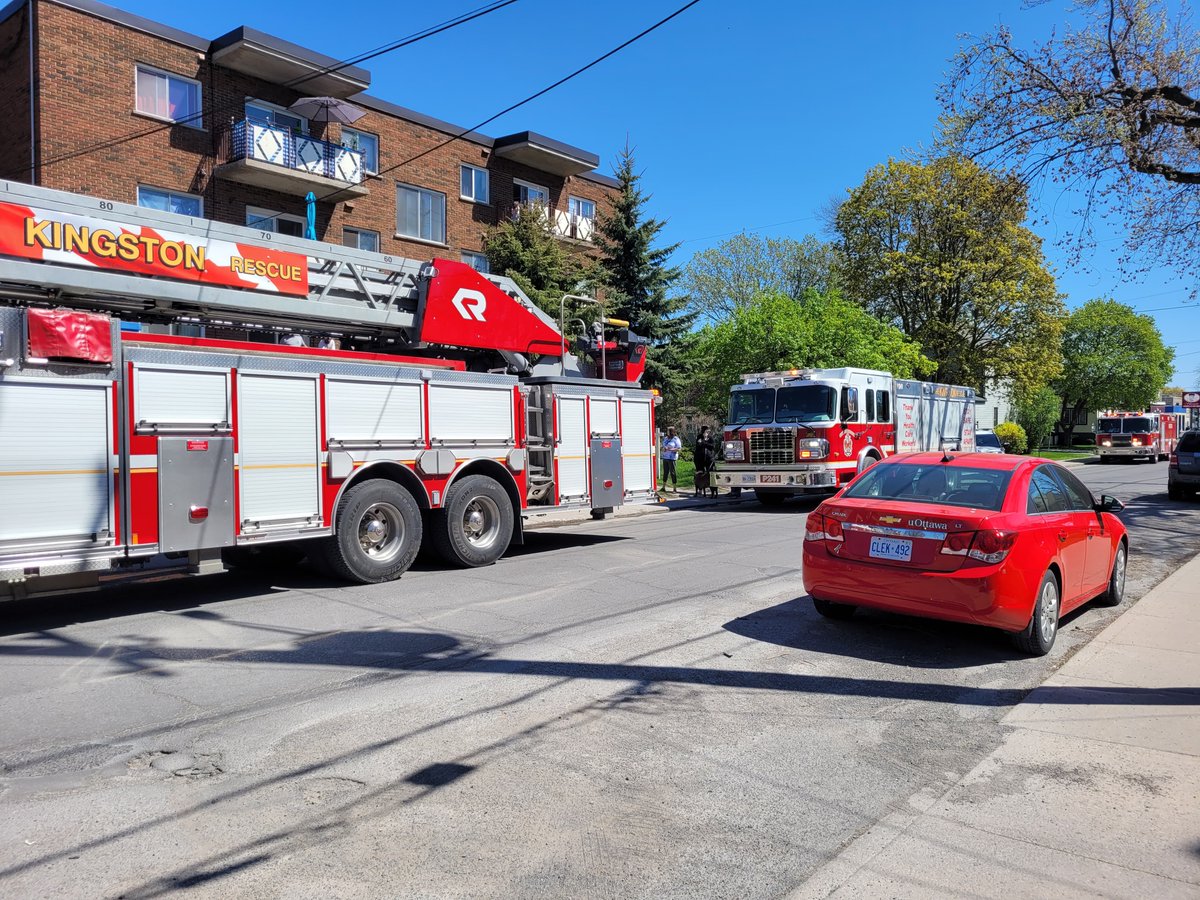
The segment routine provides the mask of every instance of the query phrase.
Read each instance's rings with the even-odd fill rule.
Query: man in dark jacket
[[[712,482],[712,473],[716,459],[716,445],[709,426],[704,426],[701,430],[694,452],[696,497],[703,497],[707,491],[713,496],[717,496],[717,488]]]

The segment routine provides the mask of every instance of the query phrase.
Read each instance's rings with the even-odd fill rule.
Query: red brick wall
[[[304,217],[304,198],[245,185],[214,176],[213,171],[228,159],[227,135],[231,119],[242,119],[247,96],[287,108],[301,93],[211,64],[195,49],[39,0],[40,130],[44,186],[136,204],[138,184],[204,196],[205,216],[221,221],[245,225],[247,205]],[[512,207],[514,177],[547,187],[554,209],[567,210],[569,193],[595,200],[600,210],[611,190],[580,178],[565,179],[496,157],[483,145],[460,140],[438,147],[449,135],[385,113],[370,109],[353,127],[379,136],[380,176],[368,179],[369,195],[357,199],[342,196],[318,206],[318,237],[340,244],[345,226],[379,232],[381,252],[421,259],[442,255],[457,258],[463,250],[480,251],[486,230]],[[135,113],[134,67],[138,63],[197,80],[203,85],[204,129],[168,125]],[[398,181],[446,194],[447,241],[441,246],[396,237]],[[459,167],[464,162],[490,170],[490,202],[486,205],[460,200]],[[136,133],[143,136],[69,160],[53,160],[102,141],[117,140]],[[339,142],[340,126],[313,124],[312,135]],[[386,170],[436,146],[427,156],[391,171]],[[591,244],[571,244],[574,252],[593,253]]]
[[[0,122],[5,123],[0,130],[0,176],[22,181],[32,181],[31,135],[29,26],[30,7],[24,6],[0,24]]]

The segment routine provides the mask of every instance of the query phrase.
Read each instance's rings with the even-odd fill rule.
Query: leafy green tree
[[[1058,395],[1051,387],[1043,386],[1017,399],[1015,405],[1015,421],[1025,430],[1030,448],[1039,448],[1048,446],[1048,440],[1054,431],[1061,414],[1061,401]]]
[[[729,388],[745,373],[805,368],[853,366],[886,370],[904,378],[930,371],[933,363],[923,356],[918,345],[893,327],[873,318],[859,306],[832,292],[824,295],[809,290],[799,302],[781,293],[763,294],[734,310],[727,319],[699,330],[692,356],[696,406],[703,412],[719,415],[727,407]]]
[[[810,235],[799,241],[789,238],[772,238],[746,233],[741,233],[693,256],[683,270],[682,285],[689,307],[703,321],[719,321],[765,293],[781,293],[799,299],[808,288],[825,293],[838,287],[837,248]]]
[[[1152,318],[1114,300],[1096,299],[1085,304],[1070,315],[1063,340],[1063,371],[1056,385],[1061,398],[1068,445],[1074,422],[1082,413],[1111,408],[1130,410],[1147,407],[1156,400],[1174,371],[1174,349],[1165,345]]]
[[[893,160],[873,168],[835,212],[835,226],[841,238],[844,290],[882,320],[896,324],[936,363],[936,380],[982,388],[986,378],[1010,380],[1017,393],[1055,377],[1060,367],[1059,347],[1065,310],[1042,254],[1040,239],[1024,226],[1028,201],[1024,186],[1015,179],[997,177],[962,157],[948,156],[926,164]]]
[[[515,218],[491,228],[484,240],[484,249],[491,271],[511,277],[533,302],[557,320],[562,295],[579,291],[584,268],[580,261],[566,250],[563,242],[552,234],[546,210],[538,205],[520,206]]]
[[[971,41],[957,56],[939,95],[945,110],[945,144],[991,165],[1017,171],[1026,182],[1050,183],[1057,197],[1063,185],[1078,199],[1077,215],[1055,218],[1074,263],[1086,263],[1096,242],[1092,227],[1094,213],[1126,226],[1125,265],[1157,261],[1194,275],[1200,272],[1200,232],[1195,225],[1200,204],[1200,36],[1187,4],[1160,0],[1076,0],[1077,27],[1061,30],[1045,43],[1025,46],[1004,26]]]
[[[1029,443],[1025,430],[1020,424],[1013,422],[1005,422],[995,427],[994,433],[1008,453],[1023,454],[1029,450]]]
[[[684,310],[684,298],[668,296],[668,290],[679,274],[679,270],[668,265],[668,260],[679,245],[656,246],[666,222],[647,217],[646,206],[651,198],[640,187],[641,174],[636,170],[633,149],[626,146],[619,158],[615,174],[620,186],[609,213],[600,213],[594,238],[602,254],[594,271],[595,280],[604,290],[604,303],[608,314],[630,322],[634,332],[650,340],[644,384],[662,388],[678,383],[678,366],[669,344],[689,330],[693,317]]]

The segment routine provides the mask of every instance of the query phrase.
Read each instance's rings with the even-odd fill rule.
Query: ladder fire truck
[[[1149,412],[1106,411],[1097,417],[1095,450],[1101,462],[1106,464],[1117,458],[1129,460],[1141,458],[1156,462],[1167,459],[1175,449],[1185,418],[1184,413],[1152,408]]]
[[[975,394],[971,388],[892,378],[887,372],[850,368],[748,374],[731,389],[730,410],[723,437],[722,460],[717,467],[717,483],[733,490],[753,489],[759,502],[773,506],[796,494],[833,492],[866,468],[893,454],[950,448],[963,452],[975,452]]]
[[[269,544],[304,550],[319,565],[348,580],[377,583],[403,574],[424,542],[453,564],[476,567],[494,562],[522,533],[523,517],[539,511],[576,507],[599,518],[621,504],[656,501],[654,421],[656,393],[639,387],[646,343],[626,329],[581,339],[577,347],[606,366],[570,354],[561,330],[508,279],[484,275],[455,260],[414,261],[0,180],[0,597],[88,588],[115,574],[177,563],[196,573],[222,568],[225,558]],[[162,323],[185,324],[198,334],[338,336],[358,349],[341,350],[165,333]]]

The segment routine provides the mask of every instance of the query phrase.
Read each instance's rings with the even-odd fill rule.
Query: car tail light
[[[986,530],[977,533],[968,554],[970,558],[986,563],[993,564],[1003,561],[1012,549],[1018,534],[1014,531]]]
[[[1169,455],[1169,467],[1178,467],[1178,456],[1176,452],[1171,452]]]
[[[844,541],[844,537],[843,526],[841,522],[830,517],[826,517],[824,527],[826,540],[840,543]]]
[[[971,546],[973,540],[975,536],[975,532],[955,532],[947,535],[943,542],[943,545],[940,552],[947,555],[966,556]]]
[[[809,514],[806,520],[805,533],[805,541],[819,541],[824,539],[823,515],[814,512]]]

